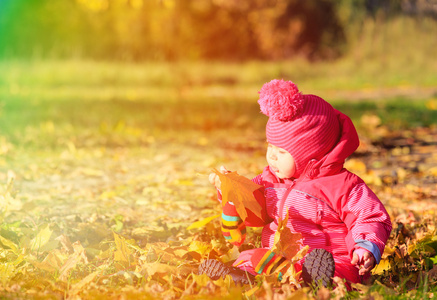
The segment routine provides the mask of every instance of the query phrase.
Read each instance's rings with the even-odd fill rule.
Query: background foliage
[[[2,34],[0,46],[0,55],[7,57],[48,57],[53,58],[72,57],[135,60],[154,59],[169,60],[192,59],[216,59],[237,60],[260,59],[285,59],[299,56],[315,60],[336,58],[347,52],[361,34],[367,17],[376,21],[375,31],[382,31],[382,22],[408,15],[415,21],[402,26],[402,31],[411,26],[426,26],[421,24],[436,15],[436,7],[428,1],[404,1],[396,0],[374,1],[355,0],[350,1],[312,0],[303,1],[293,0],[258,0],[244,3],[240,1],[202,0],[177,1],[173,0],[36,0],[32,1],[18,0],[2,0],[0,7],[0,30]],[[427,43],[418,39],[415,43]]]

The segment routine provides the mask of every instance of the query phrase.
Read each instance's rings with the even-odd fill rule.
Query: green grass
[[[406,88],[398,78],[400,73],[382,69],[384,80],[376,80],[372,89],[378,90],[376,83],[389,91],[369,94],[369,80],[374,77],[371,71],[349,73],[349,67],[345,66],[343,61],[319,64],[292,62],[263,63],[257,62],[241,64],[227,63],[188,63],[166,64],[153,63],[131,64],[85,61],[6,61],[0,63],[0,124],[3,136],[10,138],[15,143],[19,143],[25,129],[39,128],[52,121],[55,130],[68,130],[78,133],[93,130],[97,133],[115,128],[122,123],[147,134],[157,130],[176,131],[183,129],[204,131],[252,128],[256,131],[262,130],[266,118],[258,113],[257,92],[264,83],[274,78],[292,79],[304,93],[318,94],[349,115],[359,125],[361,115],[366,112],[378,115],[384,123],[395,129],[400,129],[412,126],[429,126],[436,121],[436,111],[428,108],[430,99],[434,99],[435,95],[429,91],[429,86],[437,86],[437,78],[430,75],[425,84],[414,87],[415,93],[403,94]],[[430,70],[417,70],[417,74],[429,74],[434,67],[430,65]]]

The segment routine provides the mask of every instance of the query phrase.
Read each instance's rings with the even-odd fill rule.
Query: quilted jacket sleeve
[[[349,234],[346,238],[347,247],[351,256],[355,249],[360,248],[366,249],[372,253],[378,264],[380,260],[392,228],[391,220],[384,206],[370,188],[364,183],[359,183],[351,191],[343,208],[343,219],[349,230]]]

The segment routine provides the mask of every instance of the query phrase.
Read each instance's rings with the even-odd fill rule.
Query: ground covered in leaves
[[[110,84],[81,82],[80,77],[31,79],[23,75],[25,68],[15,67],[2,77],[1,95],[0,170],[0,292],[1,298],[50,299],[132,299],[207,299],[368,298],[437,298],[437,237],[436,233],[437,187],[437,151],[436,100],[378,102],[333,103],[335,107],[344,110],[353,117],[361,138],[360,148],[346,163],[346,167],[361,176],[384,202],[391,216],[394,228],[381,262],[373,272],[372,280],[365,285],[355,285],[356,291],[347,293],[340,280],[335,290],[322,289],[317,292],[292,283],[280,284],[272,278],[260,277],[254,286],[235,286],[229,278],[212,281],[196,274],[197,267],[205,258],[216,258],[229,263],[243,250],[259,246],[259,231],[250,229],[246,243],[238,249],[227,245],[221,235],[219,219],[220,205],[215,199],[215,192],[208,182],[208,173],[222,164],[249,178],[259,173],[265,165],[264,117],[257,110],[256,93],[262,82],[252,81],[255,90],[243,97],[240,93],[251,85],[237,82],[215,81],[199,84],[191,81],[161,87],[165,92],[153,90],[157,83],[149,80],[150,90],[137,82],[134,89],[127,83],[116,83],[103,76],[105,68],[101,67],[100,79]],[[416,120],[413,112],[424,112]],[[208,87],[206,96],[199,92]],[[108,90],[114,84],[120,89]],[[41,66],[39,74],[45,74]]]

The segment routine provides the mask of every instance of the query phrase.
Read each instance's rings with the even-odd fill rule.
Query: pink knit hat
[[[268,83],[264,84],[259,93],[260,96],[258,102],[262,112],[269,117],[266,127],[266,134],[268,142],[278,147],[285,149],[293,156],[296,166],[296,172],[293,177],[299,178],[310,160],[315,159],[319,160],[329,152],[338,141],[340,133],[340,126],[333,107],[326,101],[319,97],[314,95],[303,95],[292,81],[277,80],[273,80]]]

